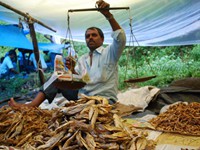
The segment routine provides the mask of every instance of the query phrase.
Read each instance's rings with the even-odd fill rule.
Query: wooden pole
[[[48,26],[36,19],[31,17],[28,13],[25,13],[10,6],[0,1],[0,5],[6,8],[15,12],[20,15],[25,17],[26,18],[30,18],[32,21],[37,23],[54,32],[55,32],[57,31]]]
[[[40,59],[40,55],[38,47],[38,45],[35,32],[34,27],[34,25],[32,21],[30,20],[27,21],[29,26],[31,38],[32,38],[33,48],[34,46],[34,52],[33,50],[37,64],[39,76],[41,86],[42,85],[46,82],[45,81],[43,71],[41,65]]]
[[[67,11],[70,12],[74,12],[87,11],[94,11],[107,10],[116,10],[127,9],[131,9],[128,7],[112,7],[108,8],[93,8],[79,9],[71,9]]]
[[[0,5],[15,12],[20,15],[24,16],[26,21],[27,21],[28,25],[29,25],[30,33],[32,40],[33,48],[34,48],[33,50],[37,64],[38,69],[39,73],[40,84],[43,85],[45,82],[44,76],[41,65],[39,52],[38,47],[38,45],[35,31],[34,26],[34,24],[35,22],[55,32],[57,32],[43,23],[39,21],[38,20],[33,18],[27,13],[22,12],[4,3],[0,1]]]

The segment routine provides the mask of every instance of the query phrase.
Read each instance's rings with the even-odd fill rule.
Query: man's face
[[[86,31],[85,37],[86,43],[89,49],[92,51],[99,47],[103,44],[104,39],[101,37],[96,29],[90,29]]]
[[[11,60],[14,61],[15,59],[15,55],[13,54],[11,55],[10,56]]]

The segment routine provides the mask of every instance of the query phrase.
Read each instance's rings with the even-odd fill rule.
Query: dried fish
[[[48,147],[48,149],[52,148],[52,144],[53,145],[59,141],[64,135],[66,132],[67,131],[61,131],[61,132],[55,135],[48,140],[44,145],[39,145],[41,146],[37,147],[38,150],[47,149]]]
[[[127,133],[128,133],[128,134],[132,139],[133,137],[133,135],[131,131],[128,127],[129,126],[125,126],[118,115],[116,114],[113,115],[113,116],[115,124],[116,127],[120,127],[121,128]]]
[[[83,144],[81,140],[82,136],[81,135],[81,131],[77,131],[79,132],[76,134],[76,141],[79,146],[79,147],[83,147]]]
[[[90,101],[84,104],[81,104],[69,107],[64,107],[60,110],[66,115],[73,115],[80,112],[86,107],[92,104],[93,102],[94,101]]]
[[[106,98],[99,96],[91,96],[81,95],[82,99],[84,99],[84,98],[88,100],[95,100],[99,103],[104,104],[109,104],[108,98],[107,100]]]
[[[16,144],[17,147],[22,145],[26,143],[27,140],[31,137],[33,133],[29,133],[29,134],[24,137],[26,138],[24,138],[18,142],[17,146]]]
[[[64,142],[63,148],[67,148],[69,145],[70,147],[70,145],[72,141],[76,136],[76,134],[80,131],[76,131],[70,138],[69,137],[65,143]]]
[[[12,138],[16,136],[21,133],[22,129],[23,129],[24,121],[23,119],[16,128],[15,132],[9,137]]]
[[[85,139],[88,146],[90,150],[95,150],[96,146],[96,143],[93,136],[87,132],[86,135]]]
[[[116,142],[113,142],[109,143],[105,143],[105,144],[103,143],[99,144],[98,142],[97,146],[99,148],[109,150],[119,150],[120,149],[119,144],[116,143]]]
[[[63,124],[56,129],[55,132],[57,132],[57,133],[63,130],[64,130],[69,127],[72,122],[73,124],[73,121],[68,121],[70,122],[65,122],[67,123]]]
[[[84,96],[77,101],[67,103],[65,106],[58,109],[48,110],[43,110],[39,108],[29,108],[25,107],[22,109],[11,109],[10,107],[0,108],[0,123],[0,141],[1,145],[8,146],[5,148],[9,148],[9,146],[13,146],[13,149],[20,147],[25,150],[27,149],[34,150],[52,150],[56,149],[63,150],[79,150],[83,149],[92,150],[101,150],[106,149],[110,150],[129,149],[133,148],[135,145],[135,148],[143,148],[145,144],[153,143],[146,139],[147,133],[137,131],[134,127],[119,116],[115,113],[117,112],[113,110],[113,105],[109,105],[108,100],[99,96]],[[150,144],[152,145],[151,150],[155,148],[155,144]],[[3,112],[9,112],[7,114]],[[146,143],[143,145],[140,143]],[[10,117],[5,117],[8,115]]]
[[[166,132],[174,132],[182,134],[191,135],[200,135],[200,111],[200,103],[196,102],[193,102],[188,104],[182,103],[178,103],[170,106],[168,110],[167,111],[160,114],[156,117],[150,120],[149,123],[151,123],[151,125],[155,127],[156,130],[158,130]]]
[[[93,130],[95,126],[95,125],[98,115],[98,108],[95,106],[93,106],[94,112],[91,119],[91,126]]]

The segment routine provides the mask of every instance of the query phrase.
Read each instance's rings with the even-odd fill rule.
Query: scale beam
[[[71,9],[67,11],[70,12],[75,12],[88,11],[94,11],[107,10],[117,10],[126,9],[126,10],[131,8],[127,7],[112,7],[110,8],[93,8],[79,9]]]

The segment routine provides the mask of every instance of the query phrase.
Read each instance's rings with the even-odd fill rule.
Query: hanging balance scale
[[[129,47],[128,52],[130,52],[130,50],[133,50],[135,59],[134,65],[135,63],[136,78],[131,78],[123,81],[126,83],[131,83],[144,82],[152,79],[156,77],[156,75],[141,77],[139,77],[138,73],[137,60],[136,47],[134,45],[134,41],[138,43],[137,44],[139,47],[139,43],[133,33],[132,20],[131,16],[129,19],[130,19],[130,24],[129,22],[130,30],[130,36]],[[145,58],[147,63],[150,68],[151,72],[154,74],[155,74],[149,62],[146,58],[145,56]],[[127,55],[126,71],[125,78],[126,79],[128,67],[128,61],[129,63],[128,59],[129,55]]]
[[[73,90],[79,89],[83,87],[88,83],[84,81],[84,79],[77,81],[77,80],[73,78],[74,76],[78,76],[74,74],[72,74],[72,79],[73,80],[64,80],[65,76],[65,75],[59,77],[62,77],[55,82],[54,83],[55,86],[60,88],[61,89],[67,89],[65,88],[71,89],[75,89]],[[105,8],[97,8],[97,6],[95,6],[96,8],[79,9],[75,9],[71,10],[73,9],[68,10],[68,16],[67,21],[68,25],[67,29],[66,38],[70,44],[73,49],[74,45],[74,44],[71,31],[70,26],[70,18],[69,14],[70,12],[74,12],[91,11],[95,11],[106,10],[104,9],[109,10],[114,10],[125,9],[129,9],[129,7],[121,7]],[[70,63],[72,64],[73,63],[72,59],[70,59]],[[72,72],[71,68],[70,71]]]

